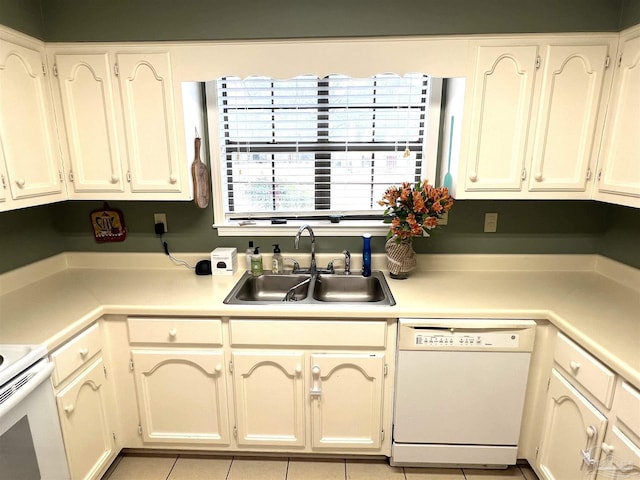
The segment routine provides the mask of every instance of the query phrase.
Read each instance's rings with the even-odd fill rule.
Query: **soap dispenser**
[[[249,240],[248,247],[245,252],[246,262],[246,268],[247,272],[251,272],[251,258],[253,254],[254,250],[254,242]]]
[[[255,277],[261,276],[263,273],[263,264],[262,255],[259,251],[259,247],[255,247],[254,251],[251,257],[251,274]]]
[[[273,244],[274,247],[272,261],[272,274],[280,274],[284,273],[284,260],[282,256],[281,251],[278,244]]]

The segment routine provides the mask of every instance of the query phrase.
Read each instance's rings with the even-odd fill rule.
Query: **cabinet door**
[[[594,148],[594,137],[601,101],[609,45],[551,45],[546,48],[540,104],[534,143],[532,170],[529,180],[529,189],[533,191],[585,191]]]
[[[538,461],[540,470],[545,476],[547,480],[560,480],[593,479],[595,472],[595,465],[589,465],[590,461],[595,463],[605,433],[607,421],[605,417],[592,405],[554,369],[551,377],[547,396],[543,435]]]
[[[312,448],[355,449],[380,449],[382,437],[382,417],[384,370],[384,354],[312,354],[310,368],[311,380]]]
[[[235,392],[235,402],[237,421],[237,441],[239,445],[286,446],[305,446],[305,426],[304,383],[303,379],[304,357],[301,352],[232,352],[233,366],[233,381]]]
[[[107,391],[110,387],[106,380],[102,359],[100,356],[94,363],[81,373],[65,388],[56,395],[61,425],[71,476],[75,480],[95,478],[111,461],[116,452],[109,420],[109,412],[113,409],[111,393]]]
[[[465,190],[470,191],[519,191],[521,187],[531,113],[538,46],[490,47],[481,45],[478,50],[475,74],[473,84],[470,128],[471,132],[465,182]]]
[[[622,432],[617,427],[613,426],[606,434],[605,441],[602,445],[602,451],[598,465],[596,480],[628,480],[640,476],[640,448],[636,445]]]
[[[5,161],[9,178],[7,179],[13,199],[21,199],[43,196],[53,196],[45,201],[55,201],[63,199],[59,153],[50,92],[44,73],[44,56],[40,51],[0,40],[0,148]],[[41,200],[23,205],[46,202]]]
[[[638,107],[640,103],[640,35],[624,42],[622,46],[622,54],[616,66],[614,85],[608,112],[604,136],[602,160],[603,164],[599,172],[598,190],[602,192],[620,194],[625,196],[640,197],[640,144],[638,138],[640,119],[640,111]],[[635,205],[640,206],[640,201]]]
[[[71,170],[69,174],[75,192],[124,192],[122,173],[121,156],[118,136],[112,76],[108,55],[104,53],[98,54],[60,54],[55,56],[58,79],[69,148]]]
[[[127,145],[127,154],[129,161],[131,189],[134,193],[172,192],[179,193],[182,188],[181,172],[179,167],[176,131],[176,115],[169,57],[168,53],[155,54],[116,54],[119,73],[119,82],[125,122]]]
[[[143,441],[151,443],[186,443],[229,444],[227,398],[224,370],[224,357],[222,351],[204,350],[157,350],[132,350],[137,397],[142,428]]]

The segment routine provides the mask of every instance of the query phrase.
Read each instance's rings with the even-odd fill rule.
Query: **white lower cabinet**
[[[202,443],[229,444],[229,435],[227,408],[227,397],[224,370],[224,354],[219,350],[193,349],[178,350],[166,349],[133,350],[132,355],[142,434],[144,442],[181,443]]]
[[[237,425],[237,444],[243,446],[255,445],[270,446],[290,446],[303,447],[305,443],[305,412],[303,372],[304,366],[304,356],[302,352],[241,352],[232,353],[233,368],[233,379]]]
[[[544,433],[538,457],[539,468],[547,480],[572,480],[593,478],[594,469],[590,464],[598,452],[606,430],[607,418],[601,413],[557,371],[553,369],[548,389]]]
[[[333,448],[337,449],[362,448],[378,449],[381,445],[383,388],[385,364],[384,354],[355,353],[351,354],[333,353],[311,355],[311,385],[310,389],[312,432],[312,449]]]
[[[72,480],[92,480],[100,478],[118,453],[115,431],[117,417],[113,389],[113,381],[105,365],[102,352],[102,332],[100,323],[96,323],[77,335],[52,353],[50,357],[54,365],[54,371],[52,378],[66,453]]]

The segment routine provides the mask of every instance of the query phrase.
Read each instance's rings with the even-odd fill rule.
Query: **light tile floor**
[[[537,480],[536,474],[527,466],[511,467],[505,470],[449,469],[437,469],[392,467],[385,461],[343,460],[311,460],[296,458],[271,458],[225,457],[185,455],[155,455],[127,454],[119,457],[102,480]]]

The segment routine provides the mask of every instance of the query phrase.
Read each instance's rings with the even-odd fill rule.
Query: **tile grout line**
[[[169,480],[171,474],[175,468],[175,467],[180,456],[181,455],[177,455],[175,458],[173,465],[171,467],[170,471],[169,471],[165,480]]]
[[[225,480],[228,480],[229,478],[233,463],[235,460],[235,456],[232,456],[229,465],[227,473],[225,477]]]

